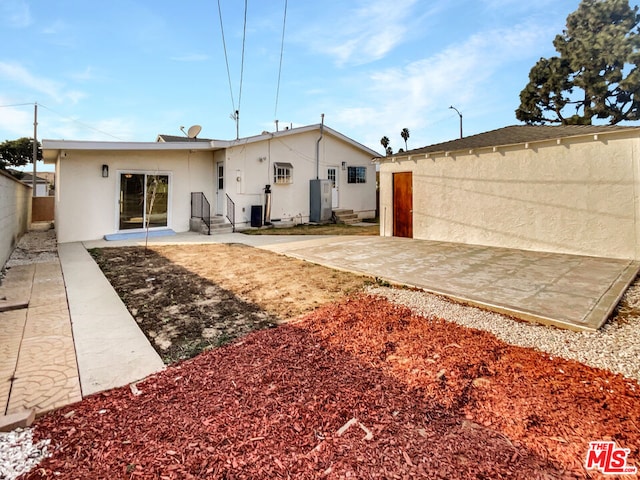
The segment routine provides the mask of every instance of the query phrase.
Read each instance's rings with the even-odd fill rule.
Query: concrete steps
[[[338,209],[333,211],[334,216],[337,224],[346,224],[351,225],[360,222],[358,215],[354,213],[352,209]]]
[[[210,217],[211,235],[233,233],[233,228],[226,218],[222,216],[213,216],[215,217]],[[208,234],[208,229],[206,224],[201,219],[197,218],[192,218],[190,222],[190,230],[193,231],[199,232],[203,234]]]

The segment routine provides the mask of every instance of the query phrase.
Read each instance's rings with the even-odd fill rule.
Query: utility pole
[[[33,167],[32,190],[33,188],[32,196],[36,198],[36,190],[37,182],[36,184],[37,158],[38,151],[37,132],[37,114],[38,106],[36,101],[34,107],[34,123],[33,146],[33,153],[32,155]]]
[[[235,111],[236,129],[236,139],[239,139],[239,110],[237,110]]]

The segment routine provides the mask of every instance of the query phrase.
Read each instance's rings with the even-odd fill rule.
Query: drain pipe
[[[321,116],[320,132],[320,136],[317,140],[316,145],[316,180],[320,179],[319,178],[319,174],[320,154],[320,143],[323,138],[324,118],[324,113],[322,113]]]

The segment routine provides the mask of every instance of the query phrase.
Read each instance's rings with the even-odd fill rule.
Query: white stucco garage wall
[[[90,150],[61,151],[56,164],[55,223],[59,243],[99,239],[105,235],[117,232],[118,190],[118,175],[120,171],[139,172],[156,172],[170,175],[170,182],[168,228],[180,232],[189,231],[190,207],[190,193],[201,191],[210,199],[214,196],[212,152],[168,151],[129,151],[124,154],[120,151]],[[109,178],[101,178],[101,168],[103,164],[109,166]]]
[[[606,135],[588,136],[498,148],[433,154],[427,159],[424,154],[411,158],[384,159],[380,168],[381,235],[389,236],[393,234],[393,204],[392,173],[397,172],[413,172],[413,238],[619,258],[640,258],[638,242],[640,234],[638,194],[640,139],[620,133]]]

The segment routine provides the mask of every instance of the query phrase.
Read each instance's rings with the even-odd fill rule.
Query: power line
[[[281,45],[279,66],[276,93],[274,113],[274,118],[277,118],[277,114],[279,95],[279,91],[281,79],[282,66],[285,34],[286,19],[287,13],[287,8],[288,0],[285,0],[284,11],[283,25],[282,30]]]
[[[0,108],[14,107],[23,106],[33,106],[35,102],[31,102],[29,103],[12,104],[8,105],[0,105]]]
[[[77,124],[83,127],[88,129],[113,138],[119,140],[124,141],[123,139],[109,133],[93,127],[89,125],[74,119],[70,117],[66,117],[58,112],[38,102],[38,106],[39,106],[48,110],[62,118],[66,120]]]
[[[225,38],[223,24],[222,13],[221,9],[220,0],[218,0],[218,7],[220,24],[222,37],[223,46],[227,71],[230,94],[233,109],[234,113],[236,111],[232,86],[228,57]]]
[[[44,108],[57,115],[65,120],[75,123],[85,128],[113,138],[119,140],[124,140],[109,133],[93,127],[89,125],[74,119],[70,117],[67,117],[41,103],[30,102],[30,103],[11,104],[5,105],[0,105],[0,108],[16,107],[23,106],[33,106],[37,104],[37,106]]]
[[[245,0],[244,19],[243,33],[242,48],[241,63],[240,80],[239,91],[238,110],[239,112],[241,103],[243,80],[244,62],[245,50],[246,34],[247,20],[248,0]]]

